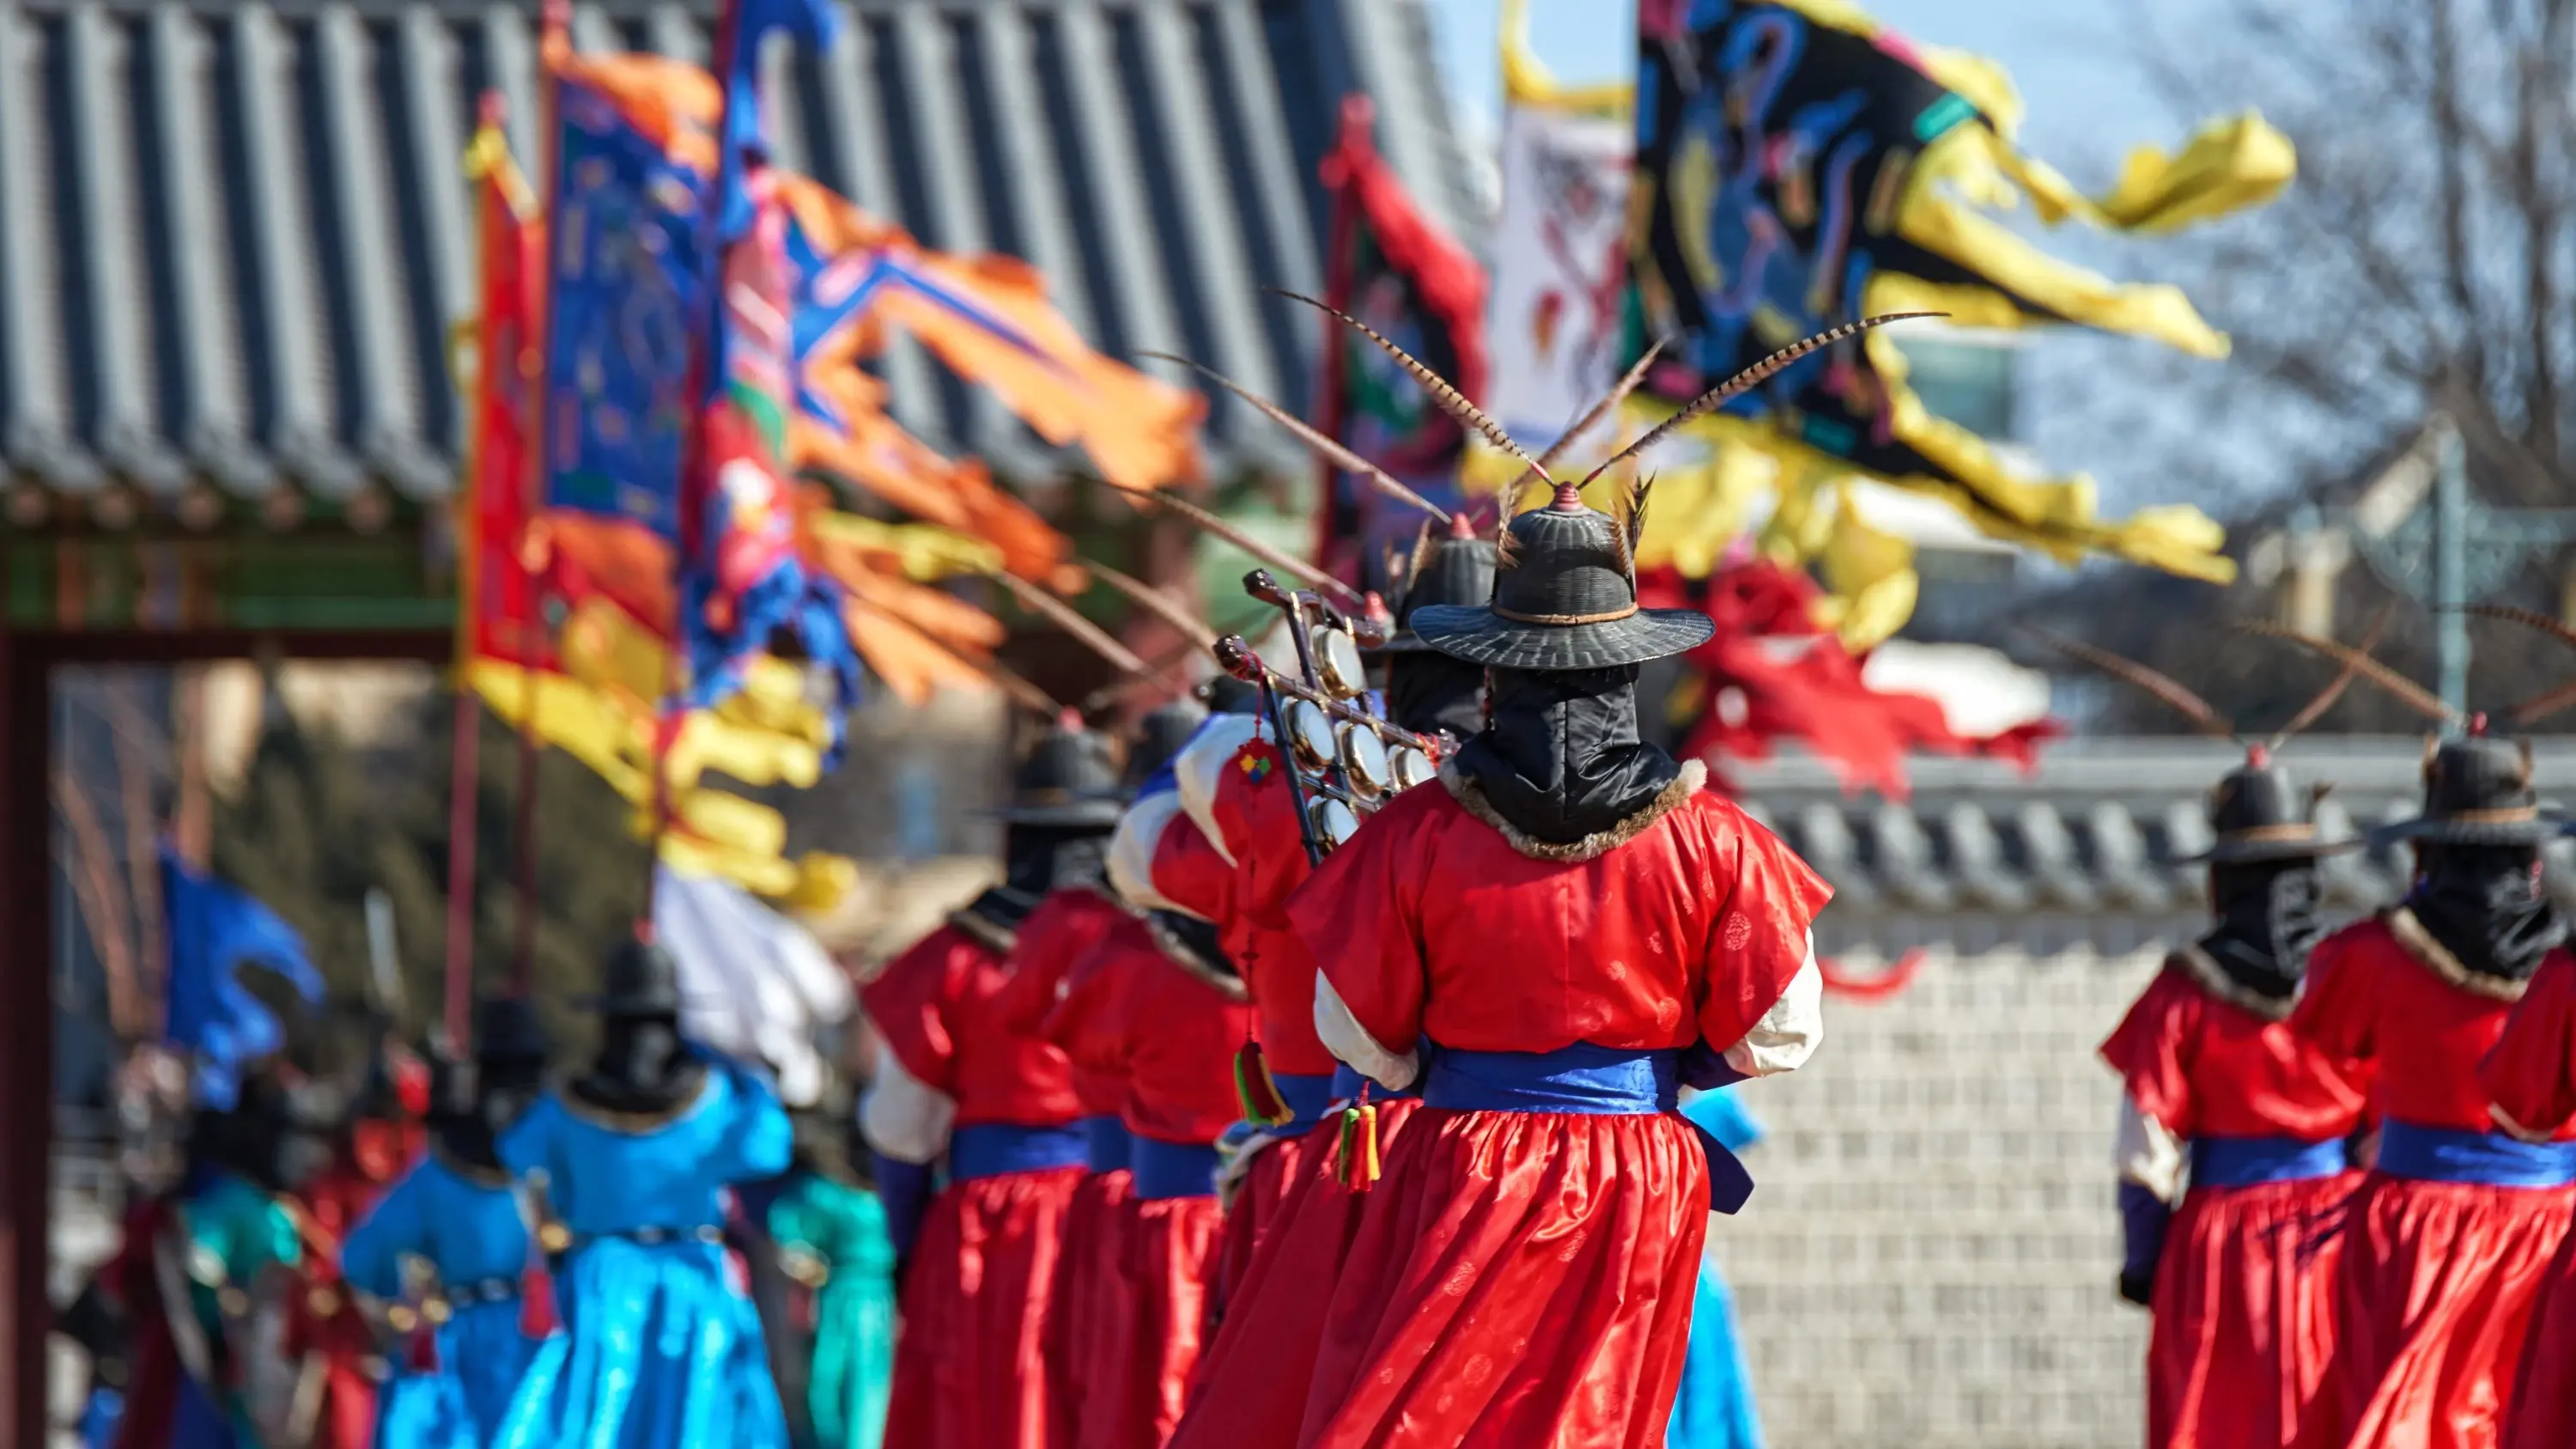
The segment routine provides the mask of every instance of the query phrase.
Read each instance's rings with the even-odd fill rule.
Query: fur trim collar
[[[1533,859],[1574,864],[1594,859],[1632,840],[1665,815],[1705,787],[1706,767],[1701,761],[1682,762],[1678,776],[1643,806],[1610,828],[1567,843],[1539,841],[1503,818],[1488,801],[1478,783],[1455,768],[1454,762],[1441,765],[1439,781],[1468,814],[1503,835],[1516,852]]]
[[[1015,951],[1017,942],[1016,931],[1001,925],[974,911],[970,907],[953,912],[947,918],[948,924],[970,939],[1000,955],[1009,956]]]
[[[2299,992],[2280,997],[2271,997],[2250,990],[2229,976],[2216,960],[2194,942],[2180,947],[2167,958],[2168,966],[2181,972],[2208,995],[2266,1021],[2282,1021],[2288,1017],[2299,1000]]]
[[[1232,1003],[1240,1004],[1250,1001],[1248,989],[1239,976],[1206,959],[1161,921],[1149,914],[1140,917],[1154,943],[1164,956],[1186,973],[1213,989]]]
[[[2395,906],[2382,913],[2380,918],[2400,947],[2439,978],[2475,995],[2506,1002],[2518,1001],[2527,990],[2528,980],[2512,980],[2469,970],[2421,924],[2405,906]]]

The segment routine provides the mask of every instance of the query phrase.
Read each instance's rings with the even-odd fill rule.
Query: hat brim
[[[1641,609],[1624,618],[1582,625],[1531,625],[1500,618],[1487,606],[1424,605],[1410,619],[1415,633],[1427,646],[1448,656],[1491,667],[1539,671],[1571,671],[1609,668],[1642,663],[1687,652],[1714,636],[1715,622],[1700,612],[1684,609]]]
[[[1036,806],[1007,805],[996,807],[987,812],[988,816],[1003,823],[1034,826],[1115,828],[1123,814],[1124,806],[1116,800],[1087,800]]]
[[[1394,634],[1378,645],[1361,647],[1359,651],[1364,658],[1375,658],[1388,655],[1439,652],[1417,634],[1408,629]]]
[[[2179,859],[2178,864],[2245,864],[2324,857],[2361,850],[2367,842],[2361,839],[2336,839],[2223,841],[2200,853]]]
[[[2464,821],[2434,817],[2421,817],[2391,823],[2369,832],[2368,841],[2374,846],[2398,843],[2421,843],[2506,846],[2539,845],[2569,833],[2576,825],[2565,816],[2544,814],[2524,821]]]

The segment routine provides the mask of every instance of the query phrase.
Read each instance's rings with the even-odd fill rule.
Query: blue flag
[[[669,540],[678,538],[681,470],[692,409],[690,363],[702,332],[706,287],[699,244],[706,180],[640,131],[599,91],[567,76],[560,89],[560,162],[553,214],[546,443],[544,507],[624,519]]]
[[[243,1065],[280,1049],[285,1040],[281,1022],[239,979],[244,964],[264,965],[288,983],[308,1003],[319,1003],[325,988],[299,934],[256,898],[192,868],[165,843],[160,854],[160,880],[168,958],[165,1039],[191,1058],[194,1097],[202,1105],[226,1110],[235,1104]]]

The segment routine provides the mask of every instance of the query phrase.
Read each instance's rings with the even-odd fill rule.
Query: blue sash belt
[[[1441,1048],[1425,1041],[1424,1106],[1446,1110],[1594,1115],[1648,1115],[1672,1113],[1677,1105],[1680,1052],[1613,1049],[1582,1042],[1544,1053],[1474,1052]],[[1698,1125],[1676,1115],[1701,1141],[1708,1163],[1712,1211],[1733,1214],[1750,1196],[1753,1182],[1737,1157]]]
[[[1009,1174],[1083,1165],[1087,1159],[1084,1129],[1076,1126],[1032,1127],[1009,1124],[982,1124],[957,1128],[951,1139],[949,1165],[951,1182],[967,1182]]]
[[[1084,1118],[1080,1124],[1085,1139],[1085,1162],[1089,1173],[1098,1174],[1124,1170],[1129,1166],[1130,1137],[1120,1116],[1110,1114]]]
[[[2284,1181],[2314,1179],[2336,1175],[2346,1168],[2344,1145],[2340,1139],[2315,1142],[2276,1137],[2242,1138],[2195,1138],[2189,1143],[2191,1187],[2235,1188]]]
[[[1133,1195],[1137,1200],[1150,1201],[1213,1195],[1219,1162],[1217,1149],[1211,1144],[1175,1143],[1138,1136],[1132,1138]]]
[[[1334,1101],[1355,1101],[1365,1083],[1372,1099],[1379,1100],[1402,1098],[1417,1098],[1422,1094],[1419,1080],[1414,1086],[1402,1091],[1393,1090],[1365,1078],[1353,1068],[1345,1064],[1337,1067],[1331,1078],[1331,1096]]]
[[[1334,1099],[1335,1076],[1327,1074],[1273,1074],[1273,1080],[1284,1102],[1294,1113],[1293,1121],[1274,1129],[1282,1135],[1295,1135],[1321,1121]]]
[[[2392,1120],[2383,1125],[2378,1149],[2377,1170],[2398,1178],[2522,1188],[2554,1188],[2576,1181],[2576,1142],[2527,1143],[2502,1134],[2435,1128]]]

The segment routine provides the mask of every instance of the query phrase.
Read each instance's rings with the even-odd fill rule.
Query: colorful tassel
[[[1375,1128],[1377,1112],[1372,1104],[1361,1100],[1344,1111],[1338,1138],[1339,1179],[1346,1188],[1354,1192],[1365,1191],[1380,1177],[1380,1162]]]
[[[1260,1044],[1247,1040],[1234,1058],[1235,1083],[1246,1121],[1265,1126],[1282,1126],[1294,1121],[1295,1111],[1286,1102],[1268,1069]]]

